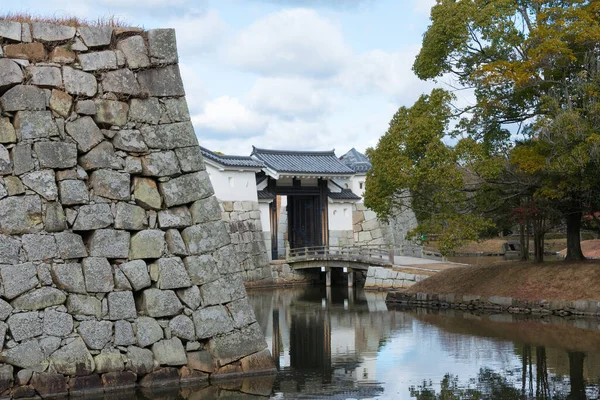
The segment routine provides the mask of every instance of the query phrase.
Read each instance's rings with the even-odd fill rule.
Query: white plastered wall
[[[217,198],[222,201],[258,201],[256,184],[255,171],[234,171],[226,170],[222,171],[207,163],[206,167]]]

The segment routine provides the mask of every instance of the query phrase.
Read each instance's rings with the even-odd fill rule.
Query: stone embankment
[[[247,286],[258,285],[263,285],[272,283],[273,279],[270,266],[262,229],[261,218],[258,202],[248,201],[221,201],[222,211],[222,218],[227,224],[227,229],[234,247],[238,262],[241,266],[244,272],[244,279]]]
[[[383,291],[392,289],[407,288],[415,284],[420,281],[429,277],[428,275],[419,274],[419,271],[415,269],[415,273],[411,273],[395,270],[392,268],[370,266],[368,270],[364,288],[366,290],[379,290]]]
[[[521,300],[508,297],[492,296],[488,297],[471,295],[437,294],[394,292],[389,292],[385,301],[390,304],[437,309],[479,310],[493,312],[505,312],[513,314],[527,314],[569,316],[600,316],[600,302],[584,300],[571,301],[553,300]]]
[[[103,392],[118,388],[186,382],[274,368],[263,336],[246,297],[243,274],[207,174],[187,108],[178,63],[175,34],[171,29],[149,30],[101,27],[74,27],[37,23],[30,24],[0,20],[0,395],[17,397],[48,396],[92,390]]]

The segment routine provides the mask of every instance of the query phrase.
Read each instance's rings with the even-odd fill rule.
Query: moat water
[[[173,391],[140,393],[139,398],[158,399],[359,399],[596,399],[600,397],[600,333],[598,320],[539,319],[520,316],[518,322],[508,315],[485,316],[455,311],[403,310],[388,309],[382,294],[344,288],[306,287],[280,290],[250,290],[249,297],[279,369],[278,375],[229,382],[203,388],[184,388]]]

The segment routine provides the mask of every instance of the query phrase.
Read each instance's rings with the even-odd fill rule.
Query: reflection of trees
[[[517,387],[517,382],[512,382],[501,375],[489,369],[481,369],[476,379],[472,379],[465,383],[461,383],[458,376],[450,374],[446,374],[440,383],[440,392],[436,392],[431,381],[425,381],[422,385],[410,387],[410,396],[419,400],[498,399],[506,400],[517,399],[537,399],[542,400],[549,399],[586,400],[586,382],[584,378],[584,364],[585,354],[581,352],[568,352],[570,385],[562,387],[550,387],[546,349],[542,346],[535,347],[535,361],[531,345],[524,345],[521,349],[522,364],[520,390]]]
[[[470,400],[489,399],[517,400],[522,398],[521,392],[517,389],[501,375],[489,369],[484,368],[480,370],[475,381],[470,383],[477,388],[467,387],[461,387],[458,376],[446,374],[440,384],[440,390],[439,394],[434,391],[432,381],[425,382],[417,387],[410,387],[410,396],[419,400],[455,400],[466,399]]]

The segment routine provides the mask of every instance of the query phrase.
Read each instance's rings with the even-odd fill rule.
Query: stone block
[[[190,211],[192,215],[192,222],[195,224],[202,224],[206,222],[213,221],[219,221],[221,218],[221,214],[218,200],[215,196],[211,196],[204,199],[194,202],[190,207]]]
[[[135,302],[133,299],[133,292],[113,292],[108,294],[108,318],[112,320],[125,319],[132,319],[136,317],[137,313],[135,307]]]
[[[96,52],[84,53],[78,54],[78,58],[80,63],[83,70],[88,72],[91,71],[114,69],[118,68],[117,67],[117,61],[116,52],[109,50]]]
[[[88,376],[73,376],[69,378],[69,394],[73,397],[77,397],[90,396],[94,394],[103,394],[104,390],[99,374],[93,374]]]
[[[129,156],[127,156],[125,162],[125,171],[131,174],[141,174],[142,170],[141,161],[139,157]]]
[[[126,201],[130,199],[130,175],[128,174],[106,169],[94,171],[91,175],[90,184],[95,193],[93,194],[115,200],[119,200]]]
[[[21,244],[18,240],[13,238],[9,236],[0,234],[0,264],[18,264],[20,259]]]
[[[26,193],[25,192],[25,188],[21,181],[18,177],[12,176],[6,176],[4,179],[4,185],[6,189],[8,196],[14,196]]]
[[[153,371],[154,364],[154,360],[152,351],[148,349],[145,349],[134,346],[129,346],[127,349],[127,353],[126,355],[128,360],[127,364],[126,369],[131,371],[139,375],[145,375]]]
[[[6,349],[0,354],[0,358],[2,362],[14,365],[14,366],[27,369],[38,372],[44,371],[48,365],[41,348],[37,340],[29,340],[10,349]]]
[[[15,62],[7,58],[0,58],[0,90],[4,90],[22,82],[23,80],[23,74],[19,65]],[[11,45],[5,47],[5,52],[7,57],[14,58],[9,55],[11,49]],[[13,46],[22,46],[20,45],[12,45]],[[43,45],[42,47],[42,53],[43,51]],[[13,47],[13,49],[17,49]]]
[[[225,280],[221,279],[218,279],[211,282],[206,283],[200,287],[200,290],[203,306],[210,305],[224,304],[230,302],[232,299],[231,292],[231,288],[227,284]]]
[[[43,328],[42,321],[39,317],[37,312],[27,312],[10,315],[7,322],[13,339],[19,342],[39,336],[43,334]]]
[[[98,229],[92,233],[91,237],[88,244],[90,256],[95,257],[102,257],[114,259],[128,259],[130,239],[130,232],[108,229]]]
[[[0,175],[5,175],[13,173],[13,167],[8,150],[4,146],[0,144]],[[4,187],[2,186],[2,197],[7,196]]]
[[[175,228],[183,228],[192,225],[192,218],[190,212],[187,207],[176,207],[165,210],[159,211],[158,216],[159,227],[162,229]]]
[[[152,179],[148,178],[144,178],[134,177],[134,198],[136,203],[142,207],[146,209],[152,209],[157,210],[161,208],[162,202],[162,198],[158,190],[156,182]]]
[[[46,232],[58,232],[63,231],[67,229],[67,225],[66,218],[61,205],[57,202],[53,203],[46,203],[46,209],[44,215],[44,226]],[[44,243],[46,244],[49,240],[48,238]]]
[[[140,130],[148,147],[153,149],[170,150],[177,148],[183,148],[187,147],[198,146],[198,141],[194,131],[193,125],[189,122],[182,122],[180,123],[175,123],[152,126],[145,126],[140,128]]]
[[[146,263],[142,260],[135,260],[127,263],[121,264],[119,267],[125,275],[129,281],[132,286],[133,290],[137,291],[145,288],[151,286],[151,281]]]
[[[81,71],[64,65],[62,68],[65,91],[70,94],[80,96],[92,97],[96,95],[98,88],[97,80],[93,74]]]
[[[87,47],[92,48],[101,47],[110,45],[112,37],[113,28],[106,26],[99,27],[89,26],[82,26],[77,29],[79,34],[81,38]]]
[[[17,85],[5,92],[0,99],[0,103],[5,111],[12,112],[24,110],[46,110],[46,98],[44,90],[32,85]]]
[[[114,342],[115,346],[126,346],[131,345],[136,343],[135,336],[133,330],[132,324],[130,322],[119,320],[114,322],[115,335]]]
[[[219,336],[212,338],[209,342],[209,349],[214,359],[218,360],[218,365],[225,365],[244,357],[258,352],[264,350],[267,346],[259,326],[256,323],[240,330],[236,330],[226,335]]]
[[[167,248],[168,252],[174,255],[184,256],[188,255],[188,252],[182,237],[177,229],[170,229],[166,232],[165,239],[166,237]]]
[[[0,23],[0,37],[1,37],[15,41],[21,41],[21,23],[7,20],[2,20]]]
[[[160,365],[180,366],[187,364],[187,358],[185,350],[181,341],[177,336],[170,339],[158,341],[152,345],[152,350],[154,357]]]
[[[139,311],[151,317],[157,318],[176,315],[180,312],[183,307],[173,290],[162,290],[151,288],[143,291],[137,303]]]
[[[51,111],[18,111],[14,120],[14,125],[16,134],[19,141],[25,140],[47,138],[60,135],[59,134],[58,128],[52,117]]]
[[[133,290],[133,289],[130,283],[126,277],[123,273],[119,268],[114,268],[113,271],[114,274],[115,288],[116,291],[129,291]]]
[[[2,286],[5,298],[9,299],[13,299],[33,288],[39,284],[37,277],[37,270],[31,262],[14,265],[4,265],[0,266],[0,277],[2,280]]]
[[[29,261],[33,261],[44,260],[58,257],[58,248],[55,240],[54,235],[40,234],[26,234],[22,236],[23,247]]]
[[[146,347],[164,338],[163,330],[159,323],[154,319],[149,317],[145,317],[141,316],[136,319],[135,323],[135,327],[137,341],[137,345],[141,347]]]
[[[43,328],[44,334],[52,336],[62,337],[66,337],[72,332],[74,325],[72,316],[70,314],[63,312],[59,312],[51,310],[45,310],[43,317]]]
[[[236,273],[244,271],[239,260],[239,254],[235,250],[233,245],[229,245],[227,246],[223,246],[213,253],[213,256],[217,264],[217,268],[221,274],[231,274]],[[244,252],[248,254],[248,251]]]
[[[131,238],[131,244],[129,256],[130,259],[149,259],[160,258],[164,251],[165,245],[164,232],[160,230],[145,230],[136,233]]]
[[[172,257],[168,258],[160,258],[150,266],[150,275],[153,280],[157,281],[156,287],[159,289],[172,289],[185,288],[191,286],[191,282],[183,263],[179,257]]]
[[[210,180],[206,171],[198,172],[184,175],[159,184],[160,191],[164,197],[166,207],[169,207],[190,203],[211,196],[214,192]]]
[[[180,166],[182,172],[192,172],[201,171],[205,169],[204,161],[199,146],[194,146],[190,147],[175,148],[175,153],[179,161]]]
[[[176,38],[175,29],[154,29],[147,32],[148,40],[148,50],[153,64],[173,64],[178,62]]]
[[[110,92],[125,95],[135,96],[139,95],[140,88],[135,76],[131,70],[126,68],[106,72],[102,74],[102,88],[104,92]]]
[[[63,259],[70,259],[86,257],[88,256],[88,254],[84,244],[81,236],[77,234],[69,232],[61,232],[55,234],[55,238],[58,246],[59,257]]]
[[[255,373],[259,371],[272,371],[276,370],[275,364],[270,352],[267,348],[261,351],[245,357],[241,361],[242,371],[245,373]]]
[[[85,282],[82,268],[80,263],[67,263],[65,264],[53,264],[51,268],[51,272],[53,280],[57,287],[71,293],[86,293]]]
[[[150,63],[148,52],[144,40],[141,36],[137,35],[119,41],[116,47],[124,53],[128,67],[133,69],[149,67]]]
[[[95,118],[96,122],[104,126],[112,126],[110,125],[122,126],[126,124],[129,110],[129,107],[127,103],[112,100],[96,99],[94,101],[96,105],[97,112]]]
[[[75,144],[62,142],[48,141],[43,142],[36,142],[33,147],[34,151],[36,154],[39,162],[40,168],[44,168],[63,169],[75,167],[77,164],[77,148]]]
[[[145,210],[138,206],[129,203],[119,202],[116,207],[115,223],[115,228],[127,230],[142,230],[148,228],[148,219]]]
[[[217,221],[196,225],[183,229],[182,236],[191,255],[196,255],[213,251],[222,246],[230,243],[230,238],[225,228],[225,224],[221,221]]]
[[[105,373],[103,377],[105,376],[109,376],[113,373],[121,371],[124,369],[124,363],[121,354],[117,351],[115,352],[105,352],[101,353],[94,357],[95,367],[95,373]],[[133,384],[135,387],[135,374],[132,374],[131,377],[133,377]],[[111,382],[115,379],[110,379]],[[113,386],[112,384],[107,386]],[[109,379],[104,379],[107,381]]]
[[[13,171],[15,175],[21,175],[25,173],[30,171],[35,168],[31,154],[31,145],[27,143],[25,144],[19,144],[14,147],[12,151]]]
[[[33,39],[44,42],[48,42],[63,41],[71,39],[75,36],[76,29],[73,27],[42,22],[32,22],[32,31]]]
[[[53,62],[61,64],[71,64],[75,62],[76,56],[75,52],[68,48],[64,46],[57,46],[51,51],[49,55],[49,59]]]
[[[211,338],[217,335],[222,335],[232,331],[234,329],[233,322],[227,310],[224,306],[218,305],[199,309],[192,314],[193,321],[196,329],[196,335],[198,339],[202,339]]]
[[[45,372],[41,373],[35,372],[31,379],[31,386],[33,390],[43,398],[59,398],[68,395],[67,380],[66,376],[57,373]]]
[[[173,98],[163,99],[163,103],[166,109],[169,118],[171,122],[183,122],[190,121],[190,115],[186,100],[182,97],[178,98]]]
[[[75,315],[85,315],[94,316],[98,318],[101,316],[101,302],[95,297],[82,295],[72,294],[67,297],[67,309],[70,314]]]
[[[75,111],[79,114],[84,115],[95,115],[97,111],[95,103],[91,100],[81,100],[76,103]]]
[[[176,293],[180,300],[188,307],[192,310],[196,310],[201,304],[201,300],[200,291],[198,286],[194,285],[188,288],[177,290]]]
[[[89,202],[89,195],[86,183],[80,180],[64,180],[59,182],[58,186],[60,195],[61,203],[66,206],[70,205],[85,204]]]
[[[20,177],[23,184],[46,199],[50,201],[56,200],[58,196],[58,188],[55,179],[55,174],[53,170],[42,170],[25,173]]]
[[[44,47],[42,43],[36,42],[38,43],[31,43],[11,44],[4,46],[4,53],[5,57],[13,59],[20,59],[27,60],[31,62],[42,61],[46,58],[46,53]]]
[[[10,304],[5,301],[1,299],[0,300],[0,320],[5,321],[12,312],[13,308]]]
[[[145,92],[154,97],[169,97],[184,96],[185,92],[178,65],[172,65],[161,68],[149,69],[138,72],[138,81],[140,84],[142,92]]]
[[[87,292],[111,292],[114,288],[114,280],[111,266],[106,258],[98,257],[89,257],[82,260],[83,271],[85,280],[86,288]]]
[[[78,149],[82,152],[87,152],[104,140],[104,137],[92,118],[88,116],[84,116],[74,121],[67,122],[66,127],[66,131],[77,143]]]
[[[73,339],[50,355],[50,363],[55,371],[58,373],[71,376],[79,376],[91,374],[95,368],[94,360],[82,338],[77,337]],[[94,333],[92,331],[90,337],[93,337]],[[97,322],[95,321],[83,321],[86,322]]]
[[[148,148],[145,143],[142,135],[139,130],[119,130],[116,134],[113,141],[114,146],[118,149],[130,152],[146,152]]]
[[[188,361],[187,366],[192,369],[210,373],[214,372],[214,367],[213,360],[211,355],[209,351],[203,350],[205,351],[189,352],[187,354]]]
[[[160,121],[162,113],[162,109],[158,99],[156,98],[149,98],[147,99],[132,99],[129,104],[130,108],[129,115],[129,120],[135,122],[146,123],[152,125],[156,125]]]
[[[62,87],[63,84],[62,79],[61,69],[59,67],[47,66],[29,66],[26,70],[31,79],[30,83],[37,86],[42,87],[51,88]]]
[[[73,225],[73,230],[78,231],[83,231],[101,229],[107,227],[113,223],[113,217],[110,209],[110,205],[106,204],[94,204],[92,205],[84,205],[80,207],[75,221]]]
[[[15,143],[17,139],[16,136],[15,130],[8,117],[0,117],[0,143],[4,144]]]
[[[117,157],[112,143],[107,141],[103,141],[90,150],[87,154],[79,157],[79,165],[87,171],[99,169],[121,169],[123,166],[123,162],[121,158]]]
[[[112,335],[113,323],[108,321],[102,321],[86,320],[80,322],[77,330],[81,336],[81,337],[89,349],[102,350],[112,339]]]
[[[162,152],[153,152],[148,155],[141,157],[143,175],[148,176],[164,177],[167,176],[179,175],[180,171],[178,162],[174,152],[172,151],[164,151]]]
[[[219,279],[220,275],[214,258],[210,255],[203,255],[199,256],[189,256],[184,259],[184,264],[190,277],[192,284],[197,285],[202,285]]]
[[[234,327],[239,329],[256,322],[256,318],[252,307],[246,298],[237,300],[226,305],[233,319],[234,323]]]

